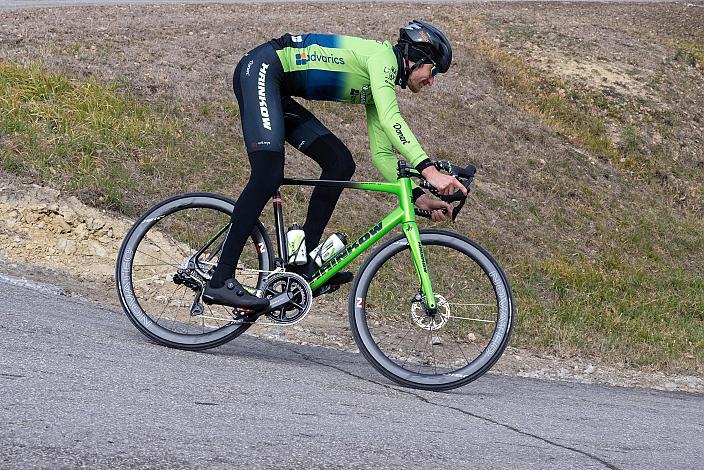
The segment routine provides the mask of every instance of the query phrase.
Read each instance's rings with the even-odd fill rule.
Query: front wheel
[[[349,310],[351,329],[360,350],[373,366],[388,378],[404,386],[435,391],[449,390],[466,384],[480,377],[498,360],[508,343],[514,320],[514,308],[509,284],[502,269],[489,253],[468,238],[447,231],[423,230],[420,234],[437,306],[433,313],[426,310],[418,275],[412,260],[408,242],[403,235],[389,241],[371,255],[360,270],[351,289]]]

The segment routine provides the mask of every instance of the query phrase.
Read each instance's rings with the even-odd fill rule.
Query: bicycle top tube
[[[405,184],[402,178],[395,182],[369,182],[347,181],[308,179],[284,178],[282,185],[315,186],[344,188],[392,193],[398,195],[402,194],[402,188]]]

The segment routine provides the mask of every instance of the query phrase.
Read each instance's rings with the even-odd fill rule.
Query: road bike
[[[362,354],[379,372],[402,386],[439,391],[460,387],[484,375],[500,357],[508,343],[514,321],[514,305],[507,277],[498,263],[482,246],[462,235],[445,230],[418,229],[416,216],[430,217],[430,212],[414,208],[411,179],[418,179],[418,185],[438,195],[437,191],[414,169],[399,161],[397,182],[360,182],[285,178],[282,185],[326,186],[395,194],[399,206],[322,265],[309,280],[289,270],[281,193],[278,189],[272,198],[277,252],[261,220],[254,226],[236,269],[236,277],[250,292],[270,299],[270,310],[259,319],[279,325],[294,325],[310,313],[314,297],[337,289],[326,282],[400,224],[402,233],[382,243],[367,257],[353,279],[349,297],[349,323],[355,340]],[[213,193],[189,193],[176,195],[153,206],[132,227],[123,241],[117,260],[116,276],[118,296],[130,321],[146,336],[163,345],[188,350],[200,350],[220,346],[245,332],[254,323],[233,308],[203,304],[202,293],[215,268],[231,222],[234,200]],[[463,168],[442,160],[434,164],[438,169],[456,177],[469,190],[477,169],[472,165]],[[440,198],[453,204],[453,221],[465,204],[467,196],[460,191]]]

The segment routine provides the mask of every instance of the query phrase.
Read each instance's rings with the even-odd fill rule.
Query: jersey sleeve
[[[395,55],[390,50],[371,56],[367,63],[370,80],[370,84],[378,125],[387,139],[411,165],[415,166],[428,157],[400,113],[396,95],[395,82],[398,71]],[[368,110],[367,115],[369,120],[370,114]]]
[[[387,136],[380,123],[375,105],[369,103],[366,107],[368,133],[373,164],[386,181],[393,182],[397,181],[397,170],[398,160],[394,152],[391,142]],[[414,181],[411,181],[411,185],[414,192],[414,202],[423,192]]]
[[[391,182],[395,181],[397,176],[397,163],[398,159],[393,151],[392,145],[385,132],[381,127],[375,105],[371,104],[366,105],[367,124],[372,162],[384,179]]]

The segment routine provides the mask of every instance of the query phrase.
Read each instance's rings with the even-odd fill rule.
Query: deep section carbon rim
[[[187,349],[202,349],[216,346],[232,339],[247,329],[249,325],[234,321],[233,309],[222,306],[203,304],[201,296],[203,287],[212,274],[229,227],[232,202],[222,197],[201,193],[178,196],[156,205],[136,223],[126,237],[117,260],[117,280],[119,297],[129,318],[145,335],[165,345]],[[271,245],[261,225],[257,224],[244,248],[238,267],[237,279],[245,286],[255,289],[261,287],[264,271],[271,268]]]
[[[406,239],[402,237],[392,240],[376,251],[365,263],[352,290],[350,310],[353,333],[361,351],[376,368],[389,378],[405,386],[433,390],[448,390],[468,383],[485,373],[498,359],[507,345],[512,327],[514,314],[510,288],[502,269],[487,252],[470,240],[450,232],[436,231],[421,231],[421,238],[438,307],[436,312],[427,312],[421,299],[420,285]]]

